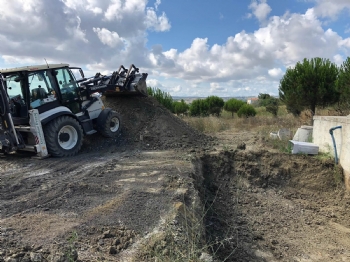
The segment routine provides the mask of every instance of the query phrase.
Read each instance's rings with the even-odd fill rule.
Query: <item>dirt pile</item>
[[[120,137],[116,139],[101,139],[100,135],[98,134],[86,138],[87,142],[83,149],[84,151],[96,150],[97,148],[110,149],[126,146],[132,146],[136,148],[154,150],[160,150],[185,148],[206,148],[210,145],[213,138],[207,136],[194,129],[179,118],[175,116],[170,112],[155,99],[152,97],[136,97],[124,96],[122,97],[103,97],[103,101],[106,107],[109,107],[118,112],[122,119],[122,131]]]

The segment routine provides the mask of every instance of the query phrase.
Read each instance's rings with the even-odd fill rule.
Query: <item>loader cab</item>
[[[11,112],[15,125],[24,125],[29,123],[29,116],[28,111],[31,109],[38,109],[39,113],[42,113],[61,106],[67,107],[75,114],[81,111],[81,102],[78,83],[77,85],[75,77],[67,64],[59,64],[55,65],[47,65],[26,67],[0,70],[4,77],[6,91],[9,97]]]

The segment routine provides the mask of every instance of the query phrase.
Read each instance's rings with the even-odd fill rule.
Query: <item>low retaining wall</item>
[[[335,139],[339,161],[344,170],[345,183],[348,189],[350,189],[350,116],[346,116],[342,117],[338,116],[314,116],[313,138],[313,142],[319,146],[319,151],[326,153],[328,152],[335,156],[334,149],[332,138],[329,132],[330,129],[337,126],[342,126],[342,128],[334,130],[333,133]]]

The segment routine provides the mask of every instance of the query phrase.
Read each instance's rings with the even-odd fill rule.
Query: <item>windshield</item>
[[[21,85],[19,79],[18,75],[10,75],[5,78],[7,88],[7,92],[10,98],[12,98],[19,95],[22,95]]]

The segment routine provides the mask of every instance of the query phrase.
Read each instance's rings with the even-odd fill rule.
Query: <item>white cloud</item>
[[[333,59],[335,63],[339,66],[343,63],[344,60],[342,56],[338,54],[334,56]]]
[[[264,89],[266,93],[277,95],[277,91],[279,80],[284,74],[283,68],[291,66],[305,58],[320,57],[326,57],[338,63],[342,56],[338,53],[350,51],[350,39],[344,39],[331,29],[324,30],[321,22],[314,13],[314,9],[309,9],[303,14],[291,14],[287,13],[282,17],[277,16],[271,17],[267,24],[252,33],[242,31],[234,36],[229,37],[223,45],[215,44],[209,47],[207,38],[195,38],[190,47],[181,52],[175,49],[169,49],[152,57],[155,68],[163,77],[184,79],[190,82],[194,82],[200,86],[205,93],[205,88],[199,83],[206,83],[206,89],[212,92],[227,91],[236,92],[239,87],[241,92],[256,92],[260,89]],[[240,80],[251,79],[255,82],[249,82],[250,89],[245,90],[244,84]],[[173,66],[168,68],[163,65],[169,64],[173,61]]]
[[[272,10],[270,6],[267,4],[266,0],[253,0],[251,4],[249,5],[249,9],[251,9],[253,13],[254,16],[261,22],[265,21],[268,15]]]
[[[2,58],[5,62],[5,63],[12,64],[24,63],[30,65],[40,64],[44,64],[45,63],[44,59],[34,59],[31,57],[23,57],[13,56],[3,55]]]
[[[172,91],[176,93],[179,93],[182,89],[183,88],[179,85],[178,85],[174,87]]]
[[[340,41],[339,42],[340,46],[343,47],[350,49],[350,38],[345,38],[347,39],[344,39]]]
[[[316,0],[317,5],[315,7],[315,14],[318,16],[323,17],[327,17],[335,20],[340,12],[347,9],[349,12],[350,10],[350,1],[348,0]]]
[[[282,77],[284,73],[281,68],[274,68],[269,70],[268,69],[268,73],[271,77],[276,78],[280,78]]]
[[[219,91],[219,92],[226,91],[228,90],[226,89],[219,84],[221,83],[210,83],[210,91],[211,93],[215,93]]]
[[[163,86],[158,80],[154,79],[147,79],[147,85],[154,88],[160,88],[160,90]]]
[[[200,94],[207,95],[211,92],[226,95],[243,93],[249,95],[260,92],[277,94],[279,79],[283,74],[283,68],[293,65],[304,58],[321,57],[330,58],[339,65],[350,52],[350,38],[344,38],[330,28],[325,28],[321,17],[336,18],[342,10],[349,10],[350,1],[314,0],[318,3],[303,14],[287,13],[282,16],[270,16],[271,9],[266,0],[254,0],[249,7],[251,14],[261,22],[260,27],[254,31],[241,31],[234,35],[228,35],[225,42],[211,45],[212,39],[193,36],[192,44],[183,50],[173,46],[164,50],[160,44],[147,48],[148,31],[164,32],[171,30],[171,24],[166,14],[158,11],[161,1],[133,0],[52,0],[49,5],[46,0],[0,0],[0,25],[1,56],[6,65],[43,63],[45,58],[50,62],[65,62],[78,66],[86,67],[88,73],[101,72],[109,72],[115,70],[122,64],[127,67],[132,63],[141,68],[140,71],[149,73],[148,84],[176,94]]]
[[[117,67],[116,62],[128,65],[135,63],[136,65],[151,66],[147,50],[145,46],[147,39],[147,30],[164,31],[170,29],[170,23],[165,13],[158,14],[154,9],[147,7],[147,0],[52,0],[49,5],[43,0],[0,0],[0,24],[7,25],[0,27],[1,50],[0,55],[14,58],[5,60],[8,63],[22,60],[16,58],[29,57],[40,61],[45,57],[52,61],[67,62],[71,64],[83,66],[88,65],[92,68],[96,67],[98,70],[103,64],[106,68]]]
[[[171,27],[171,26],[164,12],[163,12],[161,16],[158,16],[153,8],[148,8],[145,22],[144,22],[148,29],[149,28],[153,29],[156,31],[168,31]]]
[[[159,5],[161,4],[161,0],[156,0],[155,5],[154,3],[155,9],[156,10],[158,10]]]
[[[99,29],[101,28],[93,28],[93,30],[97,35],[101,42],[106,45],[113,48],[119,46],[123,46],[123,44],[125,40],[119,36],[117,32],[112,32],[105,28]]]
[[[111,0],[109,5],[106,11],[105,12],[105,18],[109,21],[118,20],[122,20],[126,17],[133,15],[137,15],[143,13],[146,7],[146,5],[147,1],[145,0]]]

